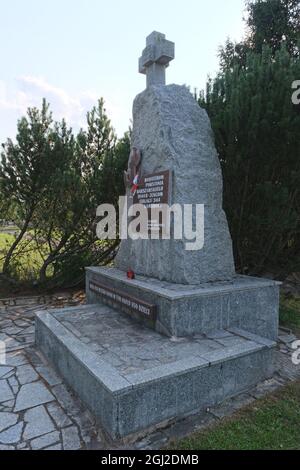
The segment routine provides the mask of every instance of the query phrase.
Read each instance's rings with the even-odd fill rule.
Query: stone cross
[[[146,39],[146,47],[143,51],[142,56],[139,60],[139,73],[146,74],[147,80],[147,88],[152,85],[165,85],[165,70],[168,66],[170,61],[174,59],[175,55],[175,45],[173,42],[166,40],[165,35],[161,33],[154,31]]]

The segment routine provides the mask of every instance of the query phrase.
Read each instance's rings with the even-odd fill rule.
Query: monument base
[[[217,404],[227,398],[247,390],[261,381],[273,375],[273,350],[275,342],[233,327],[201,335],[182,338],[169,338],[138,323],[127,315],[108,306],[96,304],[37,313],[36,322],[36,343],[58,371],[93,413],[111,438],[120,439]]]
[[[236,276],[232,281],[208,283],[197,286],[191,286],[169,283],[150,278],[139,276],[133,280],[129,280],[124,272],[114,268],[91,267],[86,269],[86,284],[87,302],[92,304],[103,303],[122,310],[136,319],[159,332],[168,336],[183,337],[209,333],[216,330],[227,329],[231,327],[236,327],[266,338],[276,341],[278,332],[279,300],[279,289],[280,283],[271,280],[244,276]],[[148,305],[148,315],[143,313]]]

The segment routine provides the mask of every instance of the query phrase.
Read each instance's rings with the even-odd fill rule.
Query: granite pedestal
[[[128,316],[110,307],[97,304],[38,313],[36,320],[36,344],[54,365],[58,371],[93,413],[111,438],[118,439],[161,425],[221,402],[225,399],[248,389],[262,380],[271,376],[273,372],[273,354],[274,342],[239,329],[233,328],[213,332],[188,338],[169,338],[136,322]]]
[[[241,277],[237,277],[234,281],[200,286],[180,286],[142,277],[129,281],[121,271],[111,268],[88,268],[86,286],[89,305],[38,313],[36,321],[36,343],[58,371],[94,414],[110,437],[116,440],[138,433],[216,404],[249,388],[272,375],[274,371],[273,352],[277,335],[279,284],[273,281]],[[115,301],[116,295],[138,299],[156,307],[155,317],[150,320]],[[92,285],[106,286],[109,297],[91,290]]]
[[[124,307],[123,310],[148,326],[168,336],[186,337],[232,327],[241,328],[260,336],[277,341],[278,325],[279,283],[271,280],[241,276],[237,276],[231,281],[209,283],[195,286],[191,285],[183,285],[165,282],[141,276],[137,276],[136,280],[128,280],[124,272],[114,268],[89,267],[86,271],[86,283],[87,303],[94,303],[103,302],[114,307],[121,308],[115,301],[93,291],[91,285],[104,285],[116,292],[121,292],[154,305],[157,307],[157,314],[155,319],[147,320],[147,317],[133,312]]]

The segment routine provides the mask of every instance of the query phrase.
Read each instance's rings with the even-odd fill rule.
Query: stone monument
[[[132,146],[128,167],[124,177],[128,198],[143,205],[147,208],[164,203],[171,205],[204,205],[204,245],[198,250],[186,251],[186,239],[162,239],[162,224],[158,223],[159,237],[136,240],[122,240],[114,268],[90,267],[86,269],[87,306],[42,312],[36,317],[36,343],[93,413],[106,431],[114,439],[135,436],[151,427],[164,425],[185,415],[214,405],[251,387],[274,373],[273,351],[276,344],[278,325],[279,284],[273,281],[236,275],[234,268],[231,240],[225,215],[222,208],[222,176],[209,119],[205,111],[200,108],[186,87],[174,85],[165,85],[165,69],[174,57],[174,46],[162,33],[153,32],[147,39],[146,47],[139,62],[139,71],[147,76],[147,88],[134,100]],[[127,278],[128,269],[135,273],[135,278]]]
[[[169,204],[181,204],[204,205],[204,246],[202,250],[188,251],[185,247],[187,240],[144,240],[134,241],[130,239],[122,242],[115,266],[125,271],[130,267],[135,273],[174,283],[198,285],[207,282],[232,280],[235,274],[231,240],[226,217],[222,208],[222,193],[223,189],[221,169],[214,143],[213,135],[209,119],[205,110],[200,108],[193,96],[185,86],[171,85],[165,87],[165,68],[174,56],[174,44],[166,40],[164,35],[154,32],[147,39],[147,45],[140,60],[140,71],[147,74],[147,89],[136,97],[133,106],[132,146],[140,150],[142,154],[142,170],[144,174],[152,174],[167,170],[172,173],[172,192]]]

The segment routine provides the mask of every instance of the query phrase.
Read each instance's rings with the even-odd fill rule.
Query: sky
[[[133,98],[146,88],[146,77],[138,72],[138,60],[145,46],[146,37],[154,30],[166,34],[167,39],[175,42],[175,58],[167,70],[167,83],[185,84],[198,90],[204,88],[208,74],[213,77],[218,69],[218,47],[224,43],[228,37],[235,40],[241,39],[244,33],[243,17],[245,13],[244,0],[0,0],[0,143],[15,137],[17,120],[26,113],[27,107],[40,106],[44,96],[50,103],[54,119],[59,120],[64,117],[69,125],[76,131],[85,125],[86,112],[97,103],[98,98],[103,97],[108,115],[120,138],[130,125]]]

